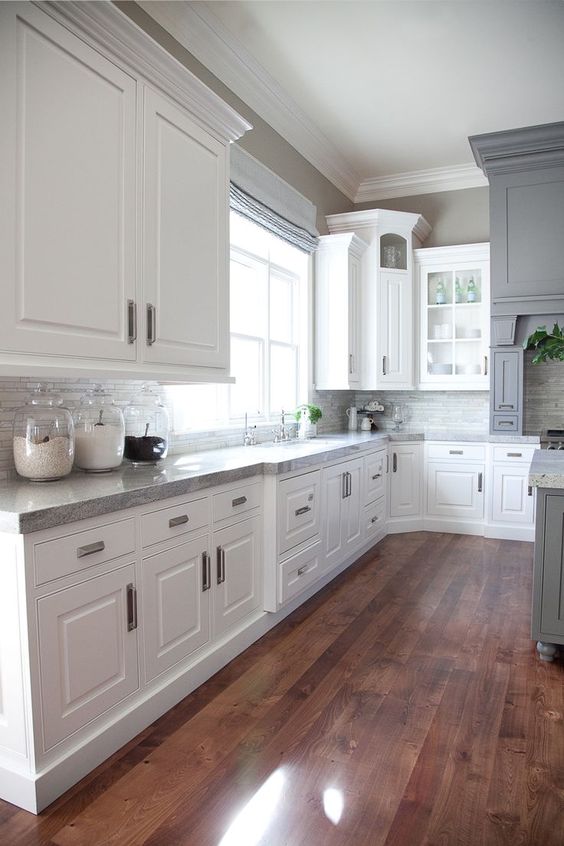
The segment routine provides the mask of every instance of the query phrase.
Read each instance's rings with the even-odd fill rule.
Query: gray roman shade
[[[230,149],[231,158],[230,185],[230,207],[236,212],[301,250],[310,253],[316,249],[318,232],[315,224],[317,211],[316,206],[287,183],[234,143]]]

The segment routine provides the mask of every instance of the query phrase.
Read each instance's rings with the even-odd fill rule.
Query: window
[[[166,389],[172,409],[172,429],[177,433],[193,430],[240,426],[246,412],[252,422],[277,420],[281,409],[294,410],[299,403],[306,402],[308,394],[309,256],[232,211],[230,219],[231,235],[230,280],[231,370],[236,379],[235,385],[173,386]]]

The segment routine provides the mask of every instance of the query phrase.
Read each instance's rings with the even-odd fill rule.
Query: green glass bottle
[[[467,302],[472,303],[476,302],[477,295],[476,287],[472,276],[468,282],[467,291]]]
[[[459,277],[456,277],[455,284],[455,302],[460,304],[463,300],[463,293]]]
[[[443,280],[439,277],[436,288],[436,292],[435,301],[437,305],[442,305],[446,303],[446,293],[445,286]]]

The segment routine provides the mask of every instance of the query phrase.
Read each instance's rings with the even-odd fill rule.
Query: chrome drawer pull
[[[501,410],[502,409],[507,409],[512,410],[514,409],[514,405],[512,404],[499,404],[498,408]]]
[[[216,556],[217,578],[217,585],[222,584],[225,580],[225,550],[220,546],[218,546],[216,551],[217,557]]]
[[[137,592],[132,582],[126,586],[127,606],[127,631],[130,632],[137,628],[138,623],[137,614]]]
[[[295,510],[295,516],[300,516],[312,510],[310,506],[304,506]]]
[[[95,553],[103,551],[105,549],[105,545],[104,541],[98,541],[87,545],[77,548],[77,558],[81,558]]]
[[[463,450],[449,450],[449,454],[454,455],[463,455]]]
[[[308,565],[305,565],[303,566],[297,570],[297,575],[300,576],[307,572],[308,568]]]
[[[202,552],[202,573],[203,577],[202,582],[202,592],[205,592],[211,588],[211,563],[209,554],[206,552]]]
[[[507,457],[513,457],[517,458],[518,457],[522,457],[522,453],[518,452],[508,452],[507,455]]]
[[[373,524],[379,520],[378,516],[375,516],[371,518],[371,524]]]
[[[232,507],[234,507],[245,504],[247,502],[247,498],[246,496],[242,496],[232,500]]]
[[[189,519],[188,515],[180,515],[180,516],[169,519],[169,527],[172,528],[188,523]]]
[[[378,473],[372,476],[372,480],[377,480],[375,479],[381,478],[382,474],[380,473]]]

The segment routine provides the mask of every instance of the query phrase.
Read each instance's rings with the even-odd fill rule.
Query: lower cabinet
[[[142,586],[143,606],[142,610],[146,680],[149,681],[187,657],[210,640],[210,606],[211,566],[209,552],[208,535],[142,558]]]
[[[462,519],[482,520],[484,515],[484,465],[465,464],[454,462],[429,462],[427,466],[427,483],[426,514],[430,517],[438,517]]]
[[[363,529],[360,511],[363,459],[358,458],[322,470],[322,486],[324,495],[322,524],[324,529],[325,570],[328,571],[339,565],[362,541]]]
[[[539,641],[538,648],[541,659],[551,661],[556,651],[555,646],[564,644],[564,490],[552,489],[538,489],[538,516],[535,533],[532,632],[532,637]]]
[[[262,601],[262,549],[261,536],[262,522],[260,517],[253,517],[214,533],[213,538],[216,560],[216,571],[213,589],[214,636],[221,636],[258,608]]]
[[[534,523],[534,500],[533,491],[528,485],[528,475],[529,465],[503,465],[499,464],[493,466],[492,483],[493,487],[492,496],[492,518],[493,522],[510,523],[515,523],[521,526],[526,525],[532,527]]]
[[[39,655],[41,674],[42,713],[45,751],[133,693],[140,686],[137,652],[135,568],[132,563],[41,598],[37,601]]]
[[[422,443],[414,442],[390,443],[390,486],[389,513],[391,518],[414,517],[420,517],[421,511],[421,484],[423,468]]]

